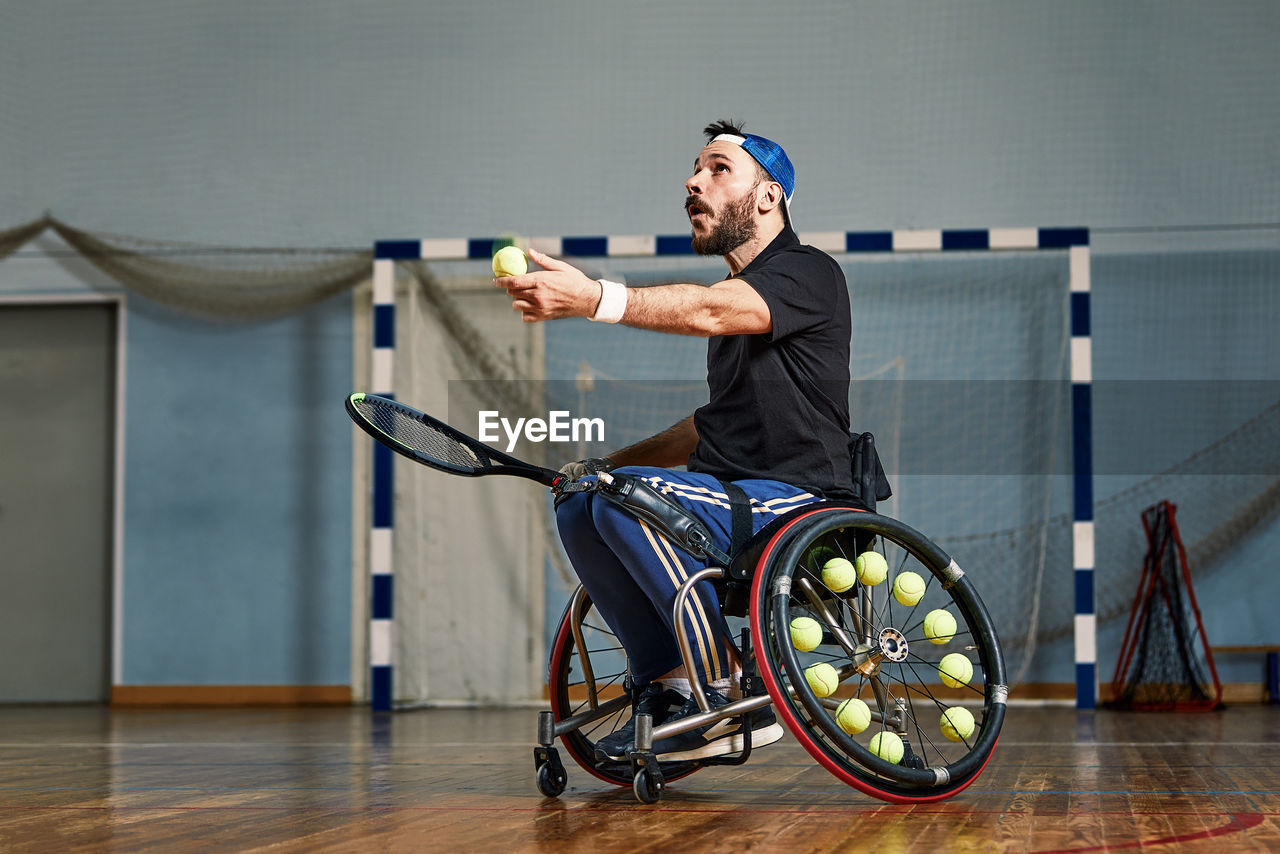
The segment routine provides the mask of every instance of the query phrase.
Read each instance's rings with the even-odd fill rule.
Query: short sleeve
[[[839,291],[845,287],[830,258],[820,253],[804,251],[784,251],[775,254],[757,269],[749,269],[734,278],[747,282],[762,298],[770,310],[772,330],[766,337],[774,341],[818,327],[830,319],[837,308]]]

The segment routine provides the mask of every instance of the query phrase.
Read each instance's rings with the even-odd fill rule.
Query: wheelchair
[[[567,787],[567,774],[555,740],[583,770],[608,784],[632,787],[638,801],[658,803],[667,785],[711,765],[742,764],[752,753],[749,734],[738,755],[664,764],[651,746],[660,739],[721,719],[741,716],[769,704],[794,738],[816,761],[843,782],[868,795],[891,803],[916,804],[948,799],[974,782],[990,759],[1004,719],[1009,691],[997,631],[970,578],[944,550],[905,524],[874,512],[874,492],[864,477],[858,502],[818,501],[776,518],[751,537],[732,558],[691,575],[674,600],[675,625],[693,586],[709,578],[717,587],[724,614],[741,625],[741,698],[711,712],[703,700],[702,713],[654,727],[646,715],[637,716],[635,744],[625,761],[598,761],[593,745],[630,719],[633,689],[620,643],[595,610],[588,594],[579,586],[564,609],[549,655],[550,710],[540,711],[534,758],[536,786],[545,797],[558,797]],[[836,557],[853,562],[870,551],[883,558],[884,579],[871,572],[845,590],[824,585],[822,567]],[[677,640],[697,698],[703,698],[688,638],[678,631]],[[911,572],[923,579],[924,593],[912,604],[913,593],[893,591]],[[825,665],[835,671],[839,687],[807,678],[807,670]],[[792,623],[802,617],[817,622],[801,632],[793,638]],[[880,563],[877,558],[863,557],[863,565]],[[935,614],[945,610],[955,622]]]

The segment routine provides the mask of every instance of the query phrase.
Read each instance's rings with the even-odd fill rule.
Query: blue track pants
[[[602,617],[618,636],[627,653],[634,683],[640,687],[682,665],[673,622],[673,605],[682,582],[707,565],[676,546],[654,528],[596,493],[575,493],[557,508],[557,522],[562,542],[576,572]],[[654,467],[625,467],[618,472],[638,476],[692,512],[707,525],[717,547],[728,552],[731,530],[730,504],[719,481],[709,475]],[[732,643],[711,580],[700,583],[687,601],[682,616],[703,684],[730,677],[728,648]],[[751,500],[753,532],[793,508],[818,500],[816,495],[776,481],[746,480],[736,482]]]

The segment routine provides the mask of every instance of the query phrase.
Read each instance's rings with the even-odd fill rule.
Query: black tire
[[[564,610],[551,648],[549,674],[549,693],[553,716],[557,723],[574,715],[589,711],[593,700],[600,708],[616,708],[560,736],[563,746],[577,764],[602,781],[619,786],[634,785],[629,762],[599,762],[595,756],[595,743],[625,724],[631,717],[630,703],[626,686],[627,669],[625,655],[617,638],[598,613],[584,591],[578,591]],[[585,677],[583,650],[579,650],[574,634],[574,602],[580,594],[582,598],[580,626],[586,657],[594,676],[594,690]],[[694,763],[676,763],[664,767],[664,777],[669,780],[682,778],[702,767]]]
[[[841,506],[819,505],[798,513],[774,534],[756,563],[749,613],[762,675],[779,714],[805,749],[838,778],[871,796],[894,803],[926,803],[951,797],[973,782],[989,760],[1003,722],[1008,694],[1003,660],[993,623],[970,581],[945,552],[911,528],[886,517]],[[875,550],[887,563],[887,579],[876,585],[857,583],[841,594],[822,584],[820,563],[834,556],[854,561],[859,552]],[[846,732],[837,722],[837,707],[848,695],[863,699],[872,715],[871,725],[859,733]],[[941,730],[941,713],[957,704],[965,707],[975,718],[974,732],[957,742],[947,740]],[[950,652],[966,656],[974,673],[967,685],[949,689],[941,684],[938,662]],[[922,625],[927,612],[945,608],[958,624],[954,637],[939,644],[925,636]],[[824,662],[837,669],[840,686],[834,694],[820,698],[805,679],[805,669]],[[819,647],[799,651],[791,640],[790,623],[799,616],[817,620],[823,631]],[[904,606],[889,593],[898,577],[913,571],[925,581],[925,593],[916,605]],[[892,763],[870,751],[871,736],[889,728],[906,744],[902,759]]]

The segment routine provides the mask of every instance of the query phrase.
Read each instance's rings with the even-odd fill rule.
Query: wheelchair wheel
[[[953,796],[974,781],[989,760],[1005,716],[1007,690],[1003,659],[990,617],[968,578],[942,550],[911,528],[889,518],[846,507],[826,505],[800,512],[773,535],[756,564],[751,595],[750,618],[763,678],[776,708],[797,739],[816,760],[844,782],[876,798],[897,803],[925,803]],[[874,571],[840,593],[823,584],[821,567],[834,557],[853,561],[866,551],[875,551],[886,577],[874,585]],[[916,605],[904,605],[892,591],[899,578],[907,589],[915,572],[925,589]],[[792,640],[791,621],[809,617],[809,637]],[[926,615],[944,609],[954,621],[934,615],[926,628]],[[816,668],[812,685],[805,671]]]
[[[625,724],[631,716],[626,657],[620,642],[595,609],[586,592],[580,586],[561,617],[551,650],[549,674],[549,690],[552,713],[556,723],[582,714],[585,722],[561,736],[562,744],[577,764],[602,781],[619,786],[634,786],[634,773],[628,761],[600,763],[595,756],[595,743]],[[663,766],[662,775],[667,782],[686,776],[701,767],[695,763],[675,763]]]

